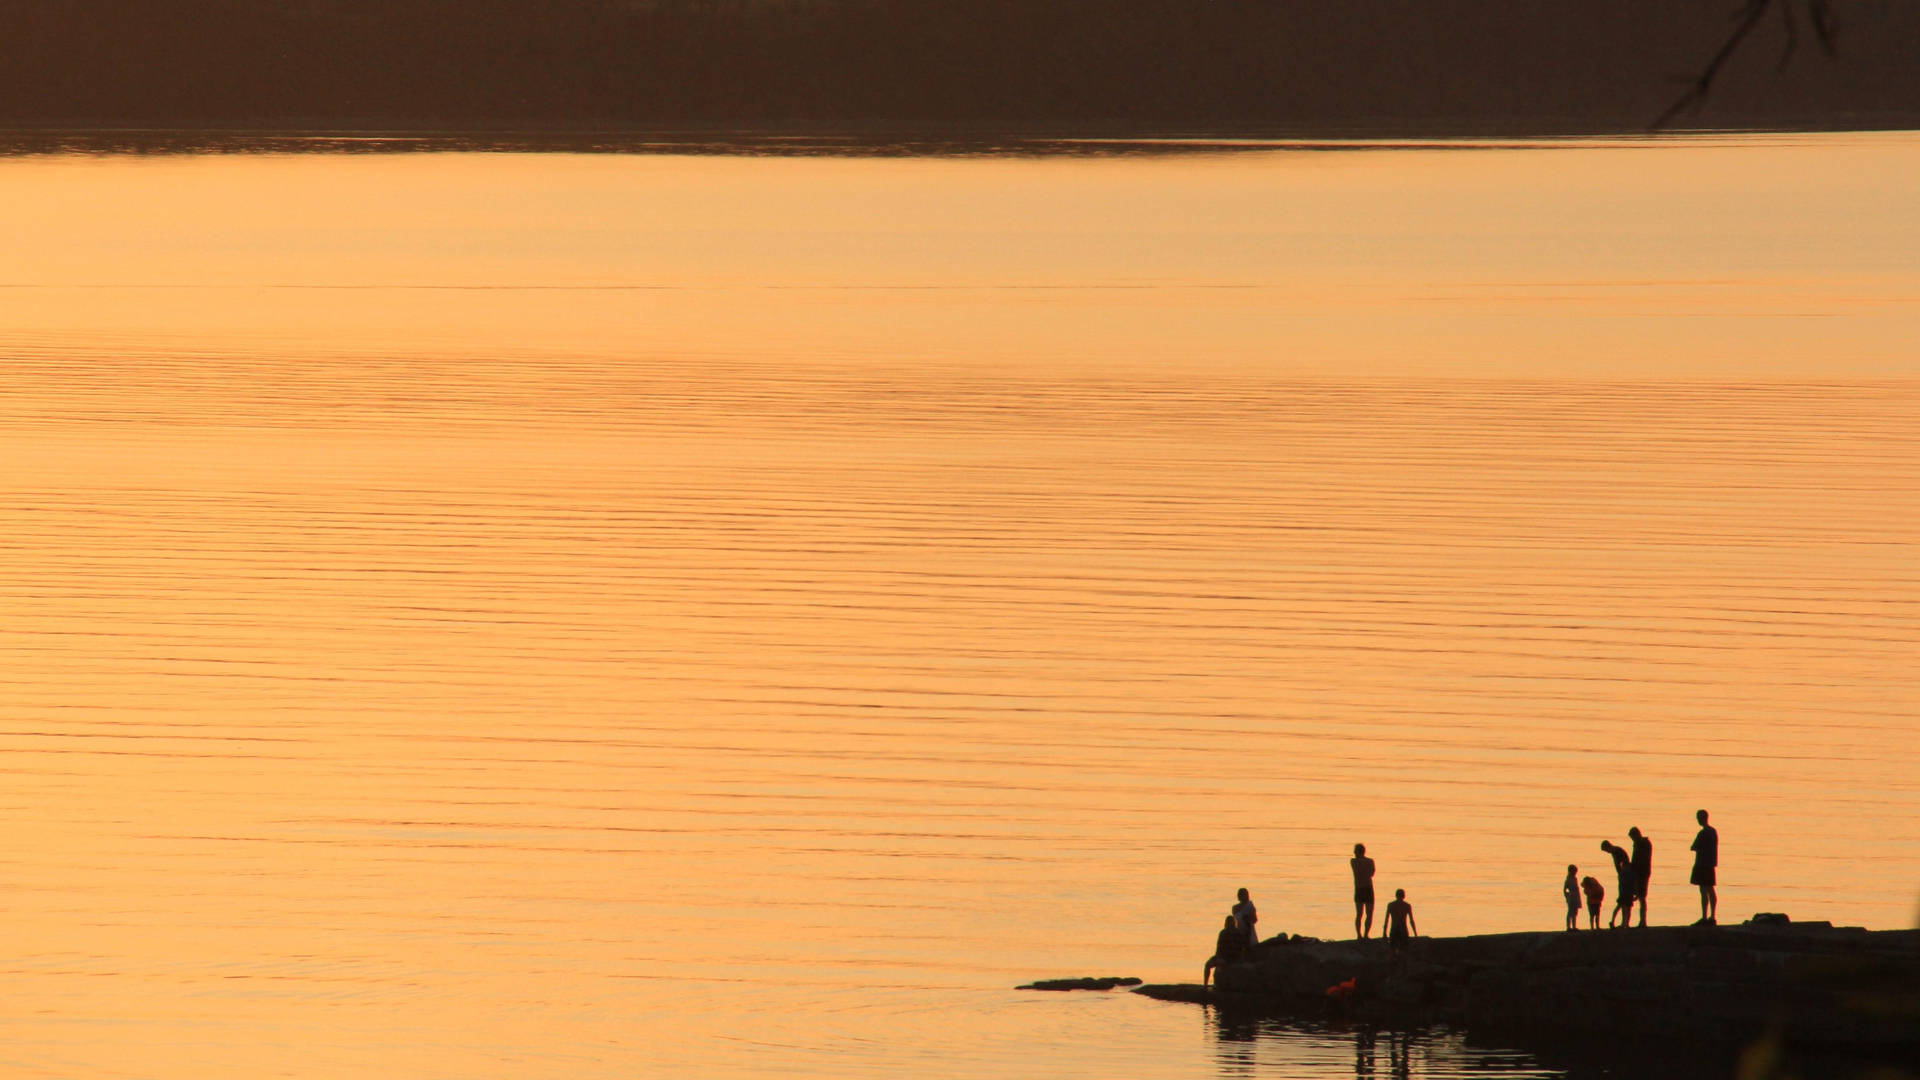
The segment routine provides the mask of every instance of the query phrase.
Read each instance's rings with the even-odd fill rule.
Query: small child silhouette
[[[1580,885],[1585,897],[1590,920],[1590,929],[1599,930],[1599,918],[1605,894],[1602,884],[1591,874],[1582,879]]]

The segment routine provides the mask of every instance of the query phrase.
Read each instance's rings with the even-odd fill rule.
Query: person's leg
[[[1364,902],[1357,898],[1355,899],[1355,919],[1354,923],[1356,938],[1360,938],[1364,937],[1362,930],[1362,915],[1364,906]]]
[[[1717,890],[1716,886],[1711,885],[1706,887],[1708,906],[1708,910],[1707,919],[1717,922]]]
[[[1709,916],[1709,887],[1705,885],[1699,885],[1699,890],[1700,898],[1701,920],[1703,923]]]
[[[1644,928],[1647,924],[1647,898],[1645,886],[1643,886],[1638,896],[1639,916],[1639,926]]]
[[[1365,927],[1363,937],[1370,937],[1371,927],[1374,915],[1375,904],[1373,899],[1369,898],[1365,903]]]

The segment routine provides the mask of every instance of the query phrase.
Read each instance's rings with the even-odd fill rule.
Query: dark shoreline
[[[1176,135],[1380,138],[1630,135],[1654,129],[1888,130],[1920,127],[1920,7],[1905,0],[1844,0],[1833,37],[1818,40],[1804,21],[1769,17],[1738,37],[1704,97],[1691,91],[1734,32],[1727,4],[1637,0],[1579,0],[1520,8],[1504,0],[1204,0],[477,0],[68,0],[0,9],[10,55],[0,72],[0,129],[467,132],[539,131],[892,137],[963,140]]]
[[[1301,152],[1548,150],[1606,144],[1653,147],[1694,138],[1899,133],[1920,128],[1827,128],[1682,129],[1653,134],[1631,131],[1580,133],[1308,133],[1241,130],[1123,133],[1060,130],[840,131],[738,130],[657,131],[578,129],[393,129],[318,127],[236,128],[0,128],[0,158],[51,155],[126,156],[283,154],[535,153],[777,157],[1111,157]]]
[[[1876,931],[1801,922],[1785,926],[1665,927],[1613,931],[1543,932],[1413,939],[1405,974],[1390,972],[1386,943],[1275,938],[1261,944],[1249,960],[1221,969],[1215,989],[1191,984],[1146,985],[1132,991],[1158,1000],[1204,1004],[1226,1017],[1313,1017],[1385,1028],[1450,1027],[1485,1045],[1510,1046],[1578,1062],[1622,1054],[1677,1055],[1728,1063],[1748,1053],[1892,1066],[1920,1075],[1920,930]]]

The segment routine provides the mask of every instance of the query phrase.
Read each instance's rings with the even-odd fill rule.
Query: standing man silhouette
[[[1639,903],[1639,926],[1644,928],[1647,924],[1647,897],[1651,874],[1652,845],[1636,826],[1628,830],[1632,843],[1631,864],[1635,878],[1636,898]]]
[[[1396,889],[1395,899],[1386,906],[1387,933],[1389,944],[1390,968],[1401,974],[1405,974],[1407,963],[1406,951],[1410,937],[1417,935],[1417,924],[1414,919],[1412,906],[1406,899],[1405,889]]]
[[[1354,881],[1355,925],[1357,938],[1365,939],[1369,937],[1374,914],[1375,900],[1373,881],[1375,870],[1374,860],[1365,856],[1365,845],[1356,843],[1353,849],[1354,856],[1350,861]]]
[[[1697,810],[1696,819],[1701,827],[1691,846],[1696,855],[1690,879],[1700,890],[1702,917],[1697,925],[1717,925],[1717,895],[1716,886],[1718,841],[1717,830],[1708,824],[1708,810]]]
[[[1566,930],[1577,930],[1581,901],[1581,887],[1578,880],[1577,866],[1569,863],[1566,877],[1563,883],[1563,895],[1566,906]]]

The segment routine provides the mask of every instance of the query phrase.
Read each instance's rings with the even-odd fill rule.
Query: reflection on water
[[[1411,1031],[1365,1027],[1337,1027],[1318,1023],[1244,1017],[1229,1019],[1209,1010],[1206,1023],[1215,1041],[1216,1075],[1225,1078],[1289,1076],[1345,1076],[1349,1066],[1354,1080],[1456,1080],[1460,1078],[1531,1080],[1566,1076],[1563,1071],[1543,1065],[1531,1055],[1505,1049],[1470,1046],[1461,1034],[1443,1028]]]
[[[1352,844],[1379,860],[1379,889],[1407,888],[1427,934],[1560,926],[1563,867],[1638,824],[1655,842],[1654,920],[1691,920],[1684,847],[1703,804],[1722,833],[1722,915],[1771,910],[1884,927],[1909,921],[1920,876],[1920,748],[1912,736],[1920,623],[1920,425],[1911,139],[1516,154],[1239,155],[1152,160],[776,160],[550,155],[256,156],[0,162],[0,223],[15,246],[0,304],[0,658],[6,920],[0,970],[11,1070],[35,1076],[1212,1075],[1224,1069],[1316,1077],[1524,1075],[1533,1065],[1436,1035],[1373,1037],[1271,1025],[1203,1032],[1192,1010],[1123,994],[1031,995],[1010,986],[1070,973],[1194,979],[1236,887],[1251,888],[1266,932],[1346,933]]]

